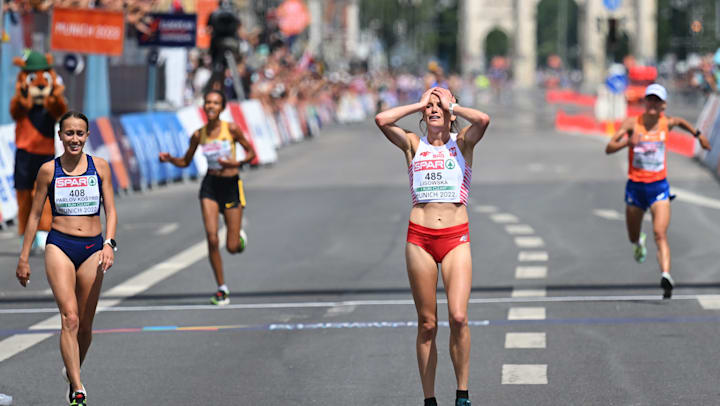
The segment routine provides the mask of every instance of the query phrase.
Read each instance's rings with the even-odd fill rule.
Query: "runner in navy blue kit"
[[[437,307],[436,292],[438,277],[438,264],[441,264],[443,283],[447,293],[450,330],[450,354],[457,382],[456,406],[470,406],[468,384],[469,376],[470,335],[467,312],[472,282],[472,267],[467,209],[472,169],[473,149],[484,135],[490,120],[487,114],[471,108],[459,106],[449,90],[437,87],[426,90],[419,103],[398,107],[379,113],[374,119],[386,138],[403,151],[410,178],[412,203],[406,248],[407,270],[418,316],[418,327],[416,347],[419,370],[426,406],[436,406],[434,390],[437,356],[436,340],[437,328]],[[427,136],[422,136],[398,126],[396,122],[402,118],[415,113],[422,113],[422,120],[427,126]],[[456,115],[465,119],[472,125],[457,131],[455,125]]]
[[[217,305],[229,305],[229,289],[225,283],[222,259],[220,253],[218,234],[219,228],[219,213],[223,214],[227,228],[226,247],[229,253],[234,254],[242,252],[247,245],[247,236],[242,228],[242,221],[245,199],[242,182],[239,176],[239,168],[251,162],[257,155],[242,132],[235,124],[222,121],[219,116],[226,106],[226,100],[223,92],[212,90],[205,94],[203,108],[208,120],[207,124],[192,134],[188,149],[183,157],[172,157],[166,152],[161,152],[158,159],[162,162],[169,162],[178,167],[188,167],[199,145],[208,162],[208,171],[202,182],[199,195],[208,245],[210,263],[219,289],[211,298],[211,303]],[[235,146],[237,142],[244,148],[246,155],[243,161],[236,161]]]
[[[88,119],[80,112],[69,111],[59,119],[59,136],[65,152],[59,157],[42,165],[38,173],[36,192],[25,232],[23,244],[15,275],[22,286],[28,286],[31,272],[28,257],[45,201],[49,198],[52,210],[52,228],[48,235],[45,253],[45,262],[47,277],[60,312],[61,319],[60,348],[64,364],[63,375],[69,384],[66,399],[70,405],[86,405],[87,393],[80,379],[80,369],[92,340],[92,326],[104,274],[113,264],[117,245],[114,239],[117,226],[117,216],[115,208],[110,168],[105,160],[85,154],[83,148],[89,133]],[[101,206],[105,210],[107,239],[103,239],[100,216]]]

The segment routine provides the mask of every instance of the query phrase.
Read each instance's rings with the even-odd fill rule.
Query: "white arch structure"
[[[460,64],[463,74],[482,71],[485,66],[485,40],[489,32],[497,28],[508,34],[511,46],[510,53],[516,86],[529,87],[534,86],[537,55],[537,24],[536,17],[538,3],[542,0],[460,0],[459,9],[460,22],[459,33]],[[593,86],[604,79],[606,67],[605,42],[608,30],[608,18],[616,18],[619,22],[618,29],[629,36],[632,53],[639,62],[654,62],[656,58],[657,24],[657,0],[622,0],[620,7],[613,11],[608,10],[601,0],[574,0],[578,6],[578,30],[582,69],[586,86]]]

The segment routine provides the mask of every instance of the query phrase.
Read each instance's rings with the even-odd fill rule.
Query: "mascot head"
[[[31,98],[34,105],[42,105],[47,97],[52,93],[54,87],[58,85],[58,78],[52,66],[53,59],[51,54],[44,54],[34,51],[26,51],[23,58],[14,58],[13,63],[20,67],[21,71],[18,75],[18,82],[20,83],[24,93]]]

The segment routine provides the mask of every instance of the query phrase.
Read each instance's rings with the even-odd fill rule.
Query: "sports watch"
[[[105,245],[106,244],[110,246],[116,253],[117,249],[117,244],[115,240],[111,238],[109,238],[105,240],[103,244]]]
[[[450,114],[450,115],[454,115],[453,108],[459,104],[451,102],[449,104],[448,110]]]

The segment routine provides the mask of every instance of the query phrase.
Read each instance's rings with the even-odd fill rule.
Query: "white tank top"
[[[450,140],[442,146],[434,146],[428,143],[427,137],[421,138],[418,148],[408,169],[409,173],[411,194],[413,205],[432,202],[441,202],[460,203],[467,205],[470,189],[472,170],[466,163],[456,141],[457,133],[450,133]]]

